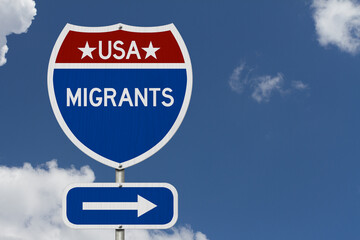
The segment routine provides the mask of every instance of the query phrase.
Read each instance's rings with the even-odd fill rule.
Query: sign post
[[[136,27],[123,24],[101,27],[84,27],[67,24],[58,38],[51,54],[48,71],[48,91],[53,112],[60,126],[70,141],[91,158],[116,169],[116,183],[75,184],[69,187],[64,196],[63,216],[65,223],[74,228],[115,228],[116,240],[124,240],[124,229],[131,228],[165,229],[174,225],[178,215],[178,196],[175,188],[169,184],[161,183],[125,183],[124,169],[140,162],[150,157],[162,148],[174,135],[183,121],[190,101],[192,88],[192,70],[190,58],[185,44],[181,36],[173,24],[156,27]]]
[[[119,169],[115,169],[116,173],[115,180],[115,182],[120,184],[125,182],[125,171],[124,169],[120,170]],[[115,240],[125,240],[125,230],[121,227],[120,229],[120,225],[118,229],[115,229]]]

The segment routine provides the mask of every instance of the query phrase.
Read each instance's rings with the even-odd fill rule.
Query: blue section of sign
[[[187,81],[186,69],[55,69],[53,78],[56,100],[63,118],[69,128],[79,141],[94,152],[104,157],[119,163],[132,159],[148,151],[164,138],[175,122],[180,112],[184,99]],[[103,95],[107,91],[108,99]],[[171,97],[174,101],[170,106],[165,106],[171,104]],[[134,92],[140,92],[141,97]],[[135,105],[136,97],[138,102],[136,107]],[[148,97],[144,100],[146,93]],[[156,91],[156,101],[154,96]]]
[[[66,198],[66,214],[70,223],[77,225],[164,225],[170,223],[174,215],[174,197],[172,193],[169,189],[162,187],[100,187],[76,187],[69,191]],[[82,206],[83,202],[137,202],[137,196],[139,195],[150,201],[157,206],[138,218],[136,210],[83,210]]]

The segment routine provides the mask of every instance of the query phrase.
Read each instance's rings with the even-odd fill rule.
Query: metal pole
[[[123,169],[116,169],[116,174],[115,179],[116,183],[121,183],[125,182],[125,170]],[[120,225],[118,230],[117,228],[115,231],[115,240],[125,240],[125,231],[124,229],[120,229],[121,226]]]
[[[121,183],[125,182],[125,171],[124,169],[118,170],[120,169],[116,169],[116,180],[115,178],[116,183]]]

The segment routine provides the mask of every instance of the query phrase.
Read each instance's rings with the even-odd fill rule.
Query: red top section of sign
[[[171,31],[158,32],[154,33],[142,33],[130,32],[121,30],[116,31],[100,33],[81,32],[69,31],[60,48],[56,61],[56,63],[184,63],[184,59],[180,48],[176,40]]]

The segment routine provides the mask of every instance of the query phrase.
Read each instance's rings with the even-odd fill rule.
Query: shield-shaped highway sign
[[[103,27],[81,27],[68,24],[63,30],[54,47],[49,64],[48,75],[48,88],[51,105],[57,120],[63,130],[70,140],[80,149],[89,156],[102,163],[115,168],[125,168],[138,163],[148,158],[159,150],[168,142],[178,129],[186,113],[190,100],[192,88],[192,69],[189,55],[184,42],[173,24],[157,27],[137,27],[120,24]]]

